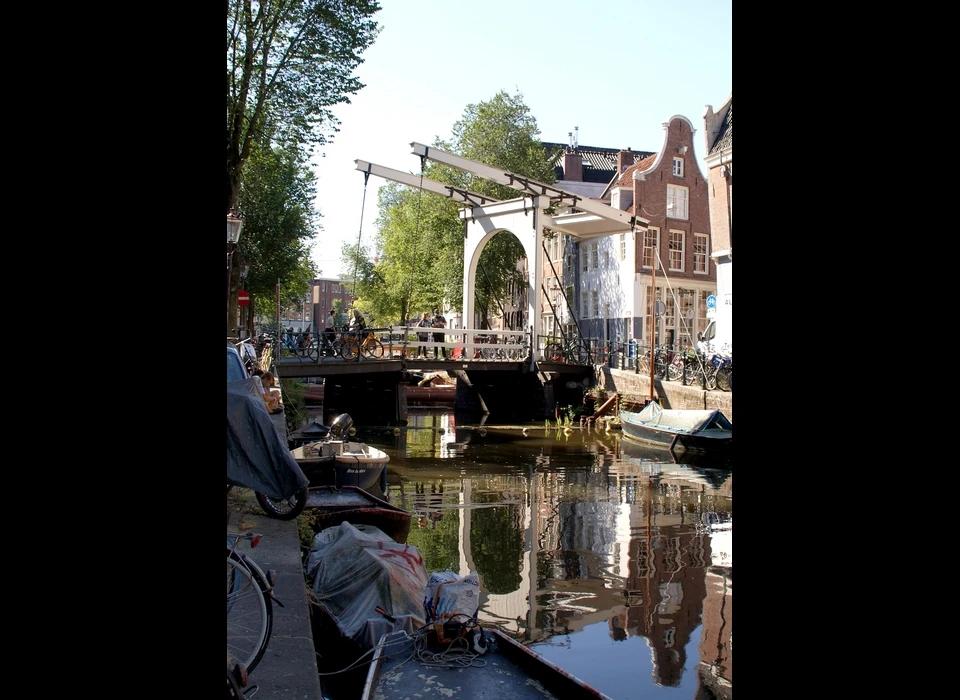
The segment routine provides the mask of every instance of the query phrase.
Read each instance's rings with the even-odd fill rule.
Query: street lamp
[[[232,209],[227,214],[227,267],[226,290],[226,304],[228,324],[227,333],[230,334],[230,306],[229,302],[232,270],[232,257],[233,251],[238,242],[243,223],[243,219],[237,216]]]

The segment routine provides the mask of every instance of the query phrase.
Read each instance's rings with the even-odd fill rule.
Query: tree
[[[376,289],[359,286],[366,302],[390,310],[389,316],[405,319],[419,309],[428,309],[443,303],[455,307],[462,307],[463,279],[463,223],[459,217],[459,205],[452,199],[391,183],[380,188],[377,245],[380,258],[369,281]],[[489,101],[468,105],[461,120],[454,123],[452,141],[435,140],[434,147],[551,185],[556,179],[539,137],[539,130],[520,93],[510,96],[501,90]],[[508,296],[511,286],[521,282],[516,266],[524,251],[515,236],[502,233],[495,236],[482,251],[477,279],[477,310],[484,324],[488,316],[499,312],[499,306]],[[521,194],[516,190],[429,160],[423,167],[423,177],[500,199],[516,199]]]
[[[254,145],[269,137],[279,144],[297,147],[322,145],[338,130],[339,123],[330,108],[346,101],[365,86],[351,73],[362,61],[359,55],[372,44],[380,30],[371,17],[382,8],[376,0],[288,0],[284,2],[262,2],[258,0],[227,0],[226,12],[227,46],[226,100],[227,104],[226,177],[226,213],[235,208],[244,167]]]
[[[245,216],[243,233],[237,247],[236,258],[250,263],[245,285],[251,297],[247,319],[256,314],[274,318],[276,305],[276,286],[279,280],[281,304],[301,306],[316,274],[315,267],[310,258],[310,244],[317,234],[317,214],[313,206],[316,193],[316,175],[309,169],[306,154],[293,148],[272,147],[268,145],[253,147],[239,197]],[[235,303],[236,295],[233,291],[230,299]]]

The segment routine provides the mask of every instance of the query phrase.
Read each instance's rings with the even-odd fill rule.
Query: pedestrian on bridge
[[[419,328],[430,328],[433,326],[429,311],[424,311],[417,325]],[[418,346],[417,357],[427,358],[427,349],[425,345],[422,344]],[[420,343],[424,343],[428,342],[430,334],[426,332],[418,332],[417,336]]]
[[[447,320],[440,313],[439,307],[433,309],[432,327],[441,329],[446,327]],[[434,348],[434,359],[438,358],[438,351],[442,352],[443,358],[447,359],[446,347],[439,346]],[[433,341],[441,343],[445,342],[445,333],[433,333]]]

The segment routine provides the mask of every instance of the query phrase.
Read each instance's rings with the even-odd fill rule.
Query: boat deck
[[[371,663],[361,700],[397,700],[409,698],[420,700],[549,700],[610,699],[605,695],[586,684],[498,630],[486,630],[487,652],[481,655],[466,651],[462,643],[426,650],[402,631],[383,636]]]

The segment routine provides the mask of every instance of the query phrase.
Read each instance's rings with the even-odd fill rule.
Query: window
[[[331,284],[331,292],[334,293],[340,293],[340,285],[338,284]]]
[[[598,269],[599,263],[599,256],[598,243],[594,241],[591,245],[592,268],[595,270]]]
[[[321,290],[322,292],[326,292],[326,284],[327,283],[323,282],[321,284]]]
[[[621,261],[624,261],[626,256],[626,233],[621,233],[619,239],[619,257]]]
[[[683,271],[684,267],[684,231],[671,230],[669,233],[669,269],[672,271]]]
[[[581,300],[582,306],[581,318],[589,318],[589,301],[588,294],[584,293]]]
[[[592,301],[592,308],[594,317],[599,317],[599,299],[598,292],[595,288],[591,291]]]
[[[708,248],[709,240],[707,234],[694,233],[694,260],[693,269],[694,273],[705,274],[708,272],[708,266],[709,252]]]
[[[583,266],[582,268],[583,272],[587,272],[589,269],[589,247],[585,243],[581,246],[582,262]]]
[[[605,249],[604,252],[604,268],[609,268],[610,264],[610,253],[609,249]]]
[[[684,163],[683,158],[675,157],[673,159],[673,175],[679,177],[683,177],[683,167]]]
[[[653,249],[656,245],[659,235],[659,229],[654,227],[649,227],[644,233],[644,237],[642,259],[642,267],[649,268],[653,267],[654,253]]]
[[[325,297],[321,299],[321,308],[326,308],[326,299]]]
[[[688,188],[674,185],[667,185],[667,217],[686,220],[688,217]]]

